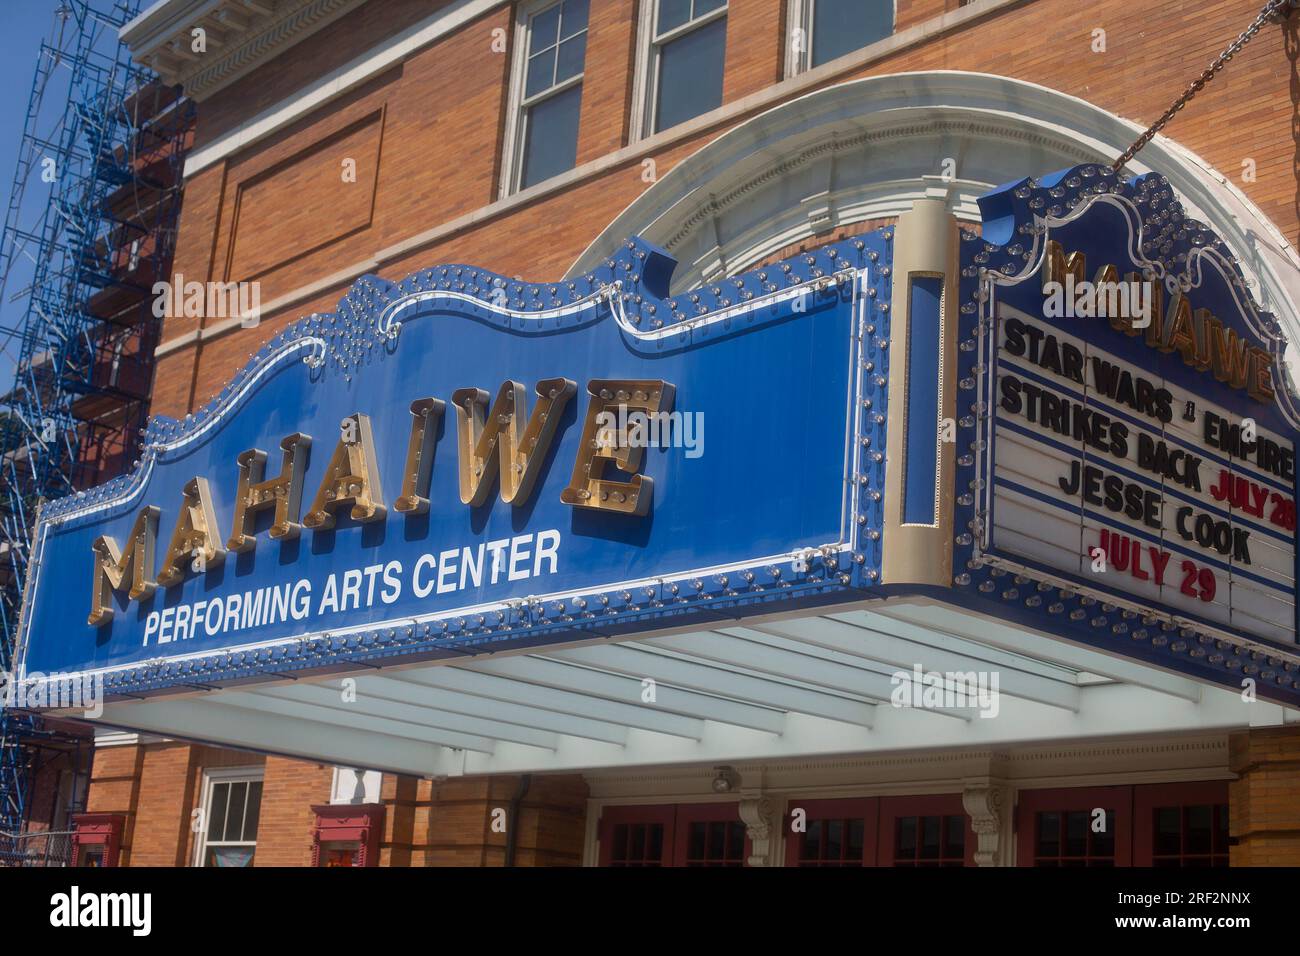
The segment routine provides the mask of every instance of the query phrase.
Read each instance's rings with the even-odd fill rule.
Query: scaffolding
[[[153,283],[169,279],[182,187],[182,164],[193,134],[193,103],[132,61],[118,31],[139,12],[142,0],[58,0],[49,40],[41,44],[0,246],[0,350],[13,368],[13,386],[0,400],[0,672],[11,673],[20,602],[29,567],[31,531],[39,504],[109,479],[131,465],[147,417],[154,355],[162,323],[153,312]],[[39,773],[56,761],[73,764],[71,791],[56,819],[40,821],[52,830],[65,829],[71,813],[81,809],[89,770],[84,730],[5,707],[0,698],[0,865],[30,863],[33,790]]]

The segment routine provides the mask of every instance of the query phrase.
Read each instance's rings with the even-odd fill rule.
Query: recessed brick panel
[[[320,141],[308,144],[291,158],[236,186],[234,232],[226,281],[256,280],[277,266],[370,226],[374,209],[385,114],[380,109]],[[291,197],[311,197],[311,202],[294,202]]]

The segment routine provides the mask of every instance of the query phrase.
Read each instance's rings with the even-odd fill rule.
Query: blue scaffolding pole
[[[39,504],[113,477],[137,458],[138,436],[147,415],[153,355],[160,329],[150,302],[152,282],[169,277],[182,180],[181,165],[192,127],[193,105],[132,61],[118,31],[139,12],[142,0],[59,0],[49,41],[41,45],[0,246],[0,345],[13,369],[13,386],[0,397],[0,672],[12,673],[19,609],[29,567],[32,528]],[[34,776],[46,750],[77,747],[84,737],[7,706],[0,697],[0,865],[29,863],[32,856],[24,844]]]

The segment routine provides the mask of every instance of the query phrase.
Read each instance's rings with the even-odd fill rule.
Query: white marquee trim
[[[624,210],[589,246],[568,272],[581,275],[626,236],[636,234],[666,248],[682,261],[673,279],[674,292],[701,284],[724,272],[743,271],[788,245],[809,239],[837,226],[899,215],[923,196],[944,198],[957,219],[977,221],[976,197],[996,185],[1090,161],[1113,161],[1142,130],[1139,126],[1082,99],[1040,85],[997,75],[954,71],[926,71],[871,77],[821,89],[778,105],[737,125],[675,166]],[[1300,341],[1300,257],[1278,227],[1225,176],[1184,146],[1165,136],[1157,136],[1127,168],[1132,176],[1156,170],[1170,181],[1189,213],[1217,231],[1239,259],[1253,293],[1280,320],[1290,342]],[[946,182],[940,165],[946,156],[958,162],[954,178]]]

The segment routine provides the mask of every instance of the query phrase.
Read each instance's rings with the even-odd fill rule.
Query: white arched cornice
[[[1136,138],[1142,128],[1083,100],[1036,84],[989,74],[937,71],[870,77],[815,91],[744,121],[675,166],[632,203],[596,238],[570,270],[570,274],[587,272],[629,235],[639,235],[669,250],[680,262],[672,283],[674,293],[751,266],[783,248],[847,224],[901,214],[920,196],[944,197],[958,219],[977,220],[976,198],[993,186],[1090,161],[1112,161]],[[1131,174],[1160,171],[1177,190],[1189,215],[1208,223],[1237,254],[1260,305],[1276,314],[1292,343],[1300,340],[1300,259],[1277,227],[1229,181],[1188,150],[1165,137],[1156,137],[1128,167]]]

